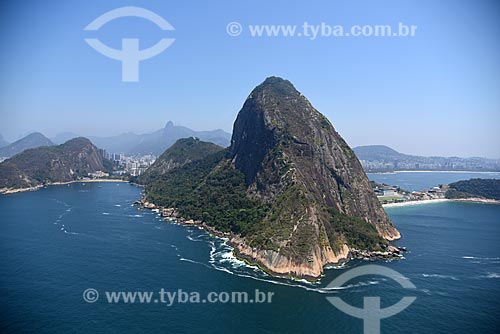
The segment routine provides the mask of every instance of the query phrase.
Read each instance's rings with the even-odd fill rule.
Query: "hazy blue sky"
[[[221,128],[230,132],[234,119],[251,89],[272,74],[289,79],[333,124],[350,145],[385,144],[405,153],[421,154],[500,157],[500,5],[498,1],[379,0],[307,1],[268,1],[28,1],[1,2],[0,9],[0,133],[11,142],[27,131],[38,130],[50,137],[65,130],[84,135],[111,135],[129,131],[143,133],[163,127],[168,120],[199,130]],[[405,23],[419,26],[414,38],[345,37],[341,38],[254,38],[245,28],[251,24],[301,24],[305,21],[311,24],[352,25]],[[163,53],[140,63],[140,81],[136,83],[121,83],[121,64],[98,53],[85,43],[84,38],[93,37],[114,48],[119,48],[123,37],[140,37],[142,48],[152,45],[165,36],[175,38],[174,44]],[[175,27],[175,31],[165,32],[146,20],[138,18],[122,18],[108,23],[96,32],[87,32],[82,29],[98,16],[114,8],[132,5],[143,7],[159,14]],[[226,24],[239,21],[245,29],[238,38],[226,34]]]

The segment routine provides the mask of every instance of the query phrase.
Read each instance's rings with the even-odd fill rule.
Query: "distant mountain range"
[[[110,137],[89,137],[95,145],[106,150],[111,153],[122,153],[130,155],[138,155],[153,154],[158,156],[175,143],[178,139],[192,137],[196,137],[204,141],[211,142],[224,147],[229,146],[230,142],[231,134],[227,133],[222,130],[202,131],[197,131],[181,126],[174,125],[170,120],[164,128],[156,131],[152,133],[139,135],[132,133],[126,133],[121,135]]]
[[[39,147],[44,146],[53,146],[54,144],[53,142],[42,134],[38,132],[34,132],[12,143],[0,148],[0,157],[11,157],[27,149]]]
[[[368,146],[360,146],[353,148],[354,151],[366,172],[388,172],[400,170],[429,171],[485,171],[500,171],[500,159],[490,159],[478,157],[465,158],[455,157],[443,157],[435,156],[429,157],[409,155],[401,153],[387,146],[381,145],[372,145]]]
[[[198,131],[182,126],[175,125],[170,120],[165,127],[154,132],[140,135],[130,132],[114,136],[105,137],[91,136],[87,137],[95,145],[99,148],[105,149],[109,153],[122,153],[128,155],[141,155],[152,154],[158,156],[175,143],[178,139],[185,138],[195,137],[207,142],[210,142],[223,147],[229,146],[231,138],[231,134],[219,129],[208,131]],[[34,132],[9,145],[0,135],[0,157],[6,158],[11,157],[27,149],[45,146],[61,145],[71,139],[79,137],[81,135],[70,132],[63,132],[50,139],[38,132]]]
[[[477,157],[464,158],[458,157],[444,157],[434,156],[428,157],[404,154],[384,145],[355,146],[354,151],[361,163],[365,172],[390,172],[399,170],[416,171],[480,171],[484,172],[493,171],[500,171],[500,159],[492,159]],[[175,125],[170,120],[165,127],[151,133],[137,134],[130,132],[114,136],[104,137],[92,136],[88,137],[96,147],[105,149],[109,153],[122,153],[128,155],[141,155],[152,154],[159,156],[175,143],[178,139],[195,137],[203,141],[210,142],[222,147],[228,147],[231,142],[231,134],[219,129],[210,131],[196,131],[186,127]],[[0,158],[6,158],[11,157],[27,149],[45,146],[59,145],[80,135],[70,132],[63,132],[50,139],[38,132],[34,132],[10,144],[0,136]]]
[[[5,140],[4,139],[2,135],[0,133],[0,148],[9,145],[9,144],[10,143]]]
[[[196,137],[204,141],[210,142],[226,148],[230,144],[231,134],[222,130],[202,131],[196,131],[183,126],[174,125],[170,120],[165,127],[154,132],[140,135],[130,132],[114,136],[106,137],[90,136],[88,137],[97,147],[105,149],[109,153],[121,153],[129,155],[140,155],[153,154],[158,156],[175,143],[179,139],[183,138]],[[62,143],[70,139],[78,136],[76,133],[64,132],[51,139],[57,144]]]

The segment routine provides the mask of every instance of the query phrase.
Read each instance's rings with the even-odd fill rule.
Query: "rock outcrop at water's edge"
[[[237,255],[257,264],[270,273],[286,276],[316,278],[321,276],[325,265],[337,263],[353,256],[394,256],[387,249],[390,241],[401,238],[373,192],[360,163],[351,149],[329,122],[289,81],[271,76],[252,91],[246,100],[235,121],[231,146],[153,177],[146,183],[144,200],[164,208],[175,208],[176,215],[229,235]],[[172,158],[172,151],[164,153]]]
[[[251,264],[259,266],[262,270],[271,275],[281,277],[292,277],[303,278],[311,280],[316,280],[323,271],[323,268],[328,265],[337,265],[343,262],[354,259],[373,260],[388,260],[401,258],[403,253],[407,251],[406,247],[386,246],[380,251],[373,251],[350,249],[346,244],[342,245],[341,251],[335,254],[332,249],[323,250],[318,247],[310,261],[315,266],[304,266],[300,263],[296,263],[274,251],[261,250],[248,246],[243,238],[233,233],[227,232],[222,232],[202,221],[182,218],[179,214],[177,208],[164,208],[148,201],[144,199],[140,199],[133,203],[141,209],[153,210],[159,214],[165,219],[171,222],[186,226],[195,226],[204,230],[213,236],[228,239],[228,245],[232,247],[235,256]]]

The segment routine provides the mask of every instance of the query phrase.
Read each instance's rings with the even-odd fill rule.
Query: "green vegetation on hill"
[[[290,82],[272,76],[254,89],[245,102],[234,123],[232,143],[229,149],[212,153],[196,160],[205,150],[189,153],[196,148],[184,146],[167,150],[146,180],[145,200],[164,207],[175,207],[181,217],[205,222],[220,231],[235,233],[242,237],[236,248],[244,254],[252,253],[251,257],[268,269],[282,271],[284,263],[293,263],[293,275],[319,276],[323,265],[330,261],[332,249],[338,256],[344,245],[361,250],[377,250],[387,243],[381,236],[390,238],[400,236],[371,189],[369,182],[353,152],[325,117],[315,109],[305,97],[296,90]]]
[[[302,228],[294,231],[294,227],[304,215],[311,202],[305,191],[296,185],[289,188],[275,199],[272,204],[267,204],[247,196],[244,174],[233,167],[230,160],[224,159],[228,151],[224,150],[174,169],[159,177],[145,188],[147,200],[164,207],[175,207],[183,218],[202,221],[222,232],[232,232],[248,238],[249,246],[278,251],[283,255],[298,258],[308,255],[312,245],[311,240],[314,236],[314,231],[307,224]],[[354,248],[376,250],[387,242],[380,237],[374,227],[360,218],[354,217],[339,213],[334,209],[324,209],[325,214],[330,217],[330,223],[326,225],[326,232],[332,248],[338,251],[344,242]],[[288,240],[292,234],[293,236],[287,246],[280,247],[281,242]]]
[[[474,179],[466,180],[456,182],[449,184],[449,189],[445,194],[446,198],[452,199],[461,198],[481,197],[482,198],[500,200],[500,179],[483,179],[478,178]]]
[[[223,148],[213,143],[201,141],[197,138],[189,137],[191,138],[186,138],[180,139],[162,154],[158,158],[153,165],[148,168],[147,171],[138,177],[133,177],[130,181],[141,184],[147,184],[169,171],[190,162],[201,159],[209,155],[223,150]]]
[[[0,163],[0,188],[18,188],[31,187],[54,182],[66,182],[75,180],[81,177],[87,177],[89,173],[97,171],[110,171],[106,168],[112,167],[107,163],[103,165],[103,159],[98,153],[97,149],[87,138],[79,137],[71,140],[59,146],[45,146],[26,150]]]
[[[176,207],[183,218],[203,221],[223,232],[231,231],[245,236],[259,220],[265,215],[266,207],[246,196],[246,188],[243,174],[232,166],[229,160],[223,159],[227,151],[223,150],[212,154],[203,159],[197,160],[170,171],[160,177],[146,188],[147,199],[156,204],[166,207]]]
[[[327,232],[328,235],[331,240],[335,240],[340,235],[344,236],[344,241],[353,248],[360,250],[379,250],[381,244],[388,244],[385,240],[379,236],[376,229],[373,225],[366,223],[362,218],[350,216],[340,213],[335,209],[330,209],[329,212],[331,216],[330,220],[330,224],[326,224]]]

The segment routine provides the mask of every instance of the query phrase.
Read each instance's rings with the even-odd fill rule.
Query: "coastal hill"
[[[455,157],[429,157],[409,155],[401,153],[387,146],[381,145],[370,145],[368,146],[358,146],[353,149],[366,172],[388,172],[404,170],[415,171],[496,171],[500,171],[500,160],[490,159],[478,157],[465,158]]]
[[[146,184],[171,170],[182,166],[193,161],[202,159],[209,155],[222,151],[224,148],[212,143],[202,141],[197,138],[189,137],[191,138],[186,138],[180,139],[160,156],[156,160],[144,173],[130,181],[142,184]]]
[[[489,199],[493,200],[500,201],[500,179],[486,179],[474,178],[476,179],[465,180],[452,183],[448,185],[448,189],[445,194],[445,197],[449,199],[468,199],[472,198],[485,199]]]
[[[45,146],[54,146],[53,142],[42,134],[38,132],[34,132],[10,144],[0,148],[0,157],[11,157],[27,149]]]
[[[14,189],[36,187],[45,184],[56,182],[66,182],[75,180],[80,177],[88,177],[88,173],[107,170],[103,159],[98,153],[97,148],[86,138],[81,137],[70,140],[60,146],[47,146],[30,149],[28,149],[17,155],[0,163],[0,192],[5,192]]]
[[[144,200],[166,208],[175,208],[178,216],[201,222],[218,231],[230,233],[230,241],[238,255],[274,274],[317,278],[322,274],[324,265],[348,258],[351,251],[362,250],[376,251],[387,247],[388,241],[401,236],[392,224],[372,190],[369,182],[354,153],[331,125],[290,82],[276,77],[270,77],[253,90],[245,102],[235,121],[230,147],[168,171],[147,183]]]

